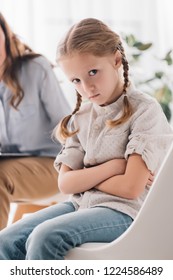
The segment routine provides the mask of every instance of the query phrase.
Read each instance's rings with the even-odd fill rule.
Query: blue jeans
[[[26,259],[31,260],[63,260],[68,251],[73,248],[87,242],[110,242],[118,237],[129,227],[133,220],[127,215],[111,209],[103,207],[97,207],[88,209],[84,209],[76,211],[72,203],[70,202],[64,202],[47,208],[37,212],[21,220],[6,228],[0,232],[0,260],[5,260],[9,259],[14,260],[22,260]]]

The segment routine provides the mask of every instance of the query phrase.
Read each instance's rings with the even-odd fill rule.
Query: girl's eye
[[[98,70],[94,69],[90,71],[89,70],[89,75],[92,76],[96,75],[97,71]]]
[[[80,79],[74,79],[73,78],[72,83],[76,84],[80,82]]]

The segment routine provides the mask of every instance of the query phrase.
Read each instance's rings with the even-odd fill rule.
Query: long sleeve
[[[163,159],[172,141],[172,131],[160,106],[158,103],[153,101],[150,105],[151,106],[143,105],[142,111],[138,111],[138,114],[134,115],[132,122],[131,129],[131,133],[129,136],[129,141],[126,150],[125,155],[126,159],[130,154],[135,153],[140,154],[145,162],[149,170],[153,172],[157,171],[159,167],[160,163]]]

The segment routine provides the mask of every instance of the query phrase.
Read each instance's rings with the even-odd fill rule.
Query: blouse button
[[[107,113],[109,112],[109,109],[106,107],[104,107],[104,112]]]
[[[99,129],[99,125],[95,125],[94,127],[97,131]]]

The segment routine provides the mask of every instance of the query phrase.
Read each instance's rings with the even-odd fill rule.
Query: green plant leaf
[[[139,86],[141,85],[145,85],[145,88],[149,87],[149,94],[155,97],[161,105],[166,116],[169,121],[171,117],[171,113],[170,104],[172,102],[173,90],[172,80],[171,73],[163,70],[166,69],[161,66],[163,66],[167,68],[167,66],[171,66],[172,68],[173,62],[173,49],[171,49],[160,58],[155,55],[150,54],[150,57],[149,59],[151,63],[152,65],[152,59],[150,59],[151,58],[155,58],[160,64],[156,70],[152,71],[152,72],[145,80],[145,75],[141,75],[137,77],[137,81],[136,81]],[[134,62],[134,66],[137,61],[139,63],[138,66],[140,67],[140,60],[145,51],[152,47],[154,43],[148,42],[149,43],[144,43],[136,39],[136,37],[132,34],[128,34],[130,35],[124,35],[123,37],[127,44],[130,49],[131,49],[129,57],[130,57],[130,63],[132,63],[132,68]],[[169,82],[170,79],[171,83],[168,84],[167,81]],[[160,71],[160,69],[162,70],[164,71]]]
[[[135,42],[134,44],[134,48],[135,46],[138,50],[143,51],[147,50],[148,49],[152,46],[152,43],[147,43],[145,44],[141,42]]]
[[[171,50],[166,54],[165,58],[162,59],[166,61],[168,65],[172,65],[173,64],[173,60],[171,55],[173,50]]]
[[[141,53],[137,53],[139,54],[132,54],[132,56],[135,61],[139,60],[139,59],[141,55]]]
[[[129,47],[133,47],[136,41],[135,36],[133,34],[129,34],[131,35],[125,36],[125,40]]]
[[[170,88],[166,85],[165,85],[162,87],[157,89],[154,94],[155,98],[159,101],[157,102],[168,105],[172,100],[172,92]]]
[[[164,75],[164,72],[162,71],[158,71],[160,72],[155,72],[155,78],[161,79]]]
[[[171,119],[171,114],[172,116],[171,110],[168,104],[160,103],[161,106],[166,117],[168,121],[168,123]]]
[[[145,80],[139,82],[139,84],[148,84],[156,79],[156,77],[152,77],[152,78]]]

